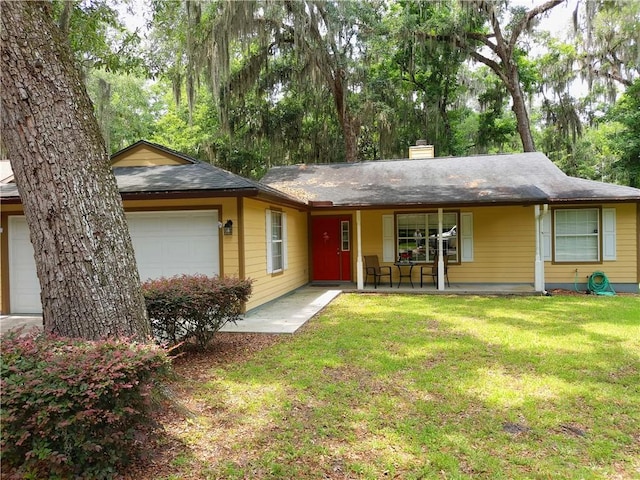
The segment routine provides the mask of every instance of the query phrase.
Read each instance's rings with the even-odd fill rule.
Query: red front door
[[[312,217],[312,238],[313,274],[313,281],[351,281],[351,226],[350,217]]]

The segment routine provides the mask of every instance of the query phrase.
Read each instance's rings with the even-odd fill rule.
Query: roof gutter
[[[403,208],[436,208],[467,207],[515,206],[530,206],[549,202],[548,198],[537,198],[535,199],[527,199],[516,201],[503,201],[481,202],[477,201],[473,202],[444,202],[430,203],[426,202],[377,204],[367,203],[350,203],[346,204],[318,201],[309,201],[309,207],[320,210],[332,208],[345,209],[354,209],[369,210],[394,208],[398,209]]]
[[[553,198],[549,199],[548,203],[553,204],[577,204],[575,203],[589,204],[616,203],[626,203],[636,201],[634,202],[640,203],[640,197],[635,198],[631,197],[623,198],[601,198]]]

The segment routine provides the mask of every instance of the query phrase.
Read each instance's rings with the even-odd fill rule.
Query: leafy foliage
[[[615,167],[618,172],[628,175],[626,184],[640,188],[640,79],[637,79],[627,90],[618,103],[616,104],[611,113],[611,118],[621,123],[625,128],[621,131],[610,138],[615,142],[621,152],[620,158]]]
[[[19,331],[10,333],[3,337],[1,346],[2,358],[1,368],[2,404],[0,417],[2,421],[1,441],[3,470],[10,466],[20,478],[112,478],[117,470],[131,460],[139,443],[135,436],[149,426],[148,407],[149,394],[154,380],[168,369],[168,360],[163,350],[153,345],[130,343],[125,340],[112,339],[91,342],[77,339],[62,339],[44,333],[20,336]]]
[[[499,151],[504,151],[516,132],[516,122],[513,115],[505,112],[505,108],[508,98],[508,92],[501,82],[494,78],[492,83],[478,98],[481,109],[479,116],[478,136],[477,143],[478,149],[482,152],[492,151],[491,146],[498,147]],[[487,73],[486,69],[481,69]]]
[[[147,281],[142,285],[149,316],[154,333],[160,340],[167,341],[174,345],[184,341],[194,340],[199,348],[205,348],[217,332],[228,322],[234,323],[238,320],[244,305],[251,293],[251,280],[245,280],[229,277],[209,277],[202,275],[184,275],[168,278],[163,278]]]
[[[108,0],[93,0],[89,2],[74,0],[56,0],[52,2],[53,13],[68,41],[78,63],[84,71],[95,68],[113,72],[130,72],[145,69],[140,52],[140,37],[137,32],[131,32],[125,27],[113,2]],[[120,0],[120,3],[128,3],[129,0]]]
[[[145,129],[139,124],[148,120],[135,101],[119,101],[119,83],[110,80],[112,107],[100,105],[99,90],[92,86],[94,101],[106,114],[113,152],[137,132],[150,134],[152,140],[240,174],[257,178],[273,165],[334,162],[406,157],[408,149],[417,139],[429,139],[439,156],[523,150],[517,136],[526,137],[528,148],[540,148],[569,173],[592,176],[607,168],[595,167],[583,138],[613,117],[602,118],[625,87],[629,87],[638,76],[637,27],[640,21],[638,3],[621,0],[575,1],[573,37],[545,30],[544,18],[566,16],[565,30],[570,30],[570,12],[566,3],[554,0],[524,7],[511,0],[498,2],[401,0],[368,2],[222,2],[206,0],[198,2],[151,2],[151,21],[145,51],[135,58],[147,63],[137,71],[150,73],[166,93],[160,110],[151,97],[152,125]],[[109,11],[108,2],[101,0],[89,3],[73,2],[69,41],[84,40],[85,47],[75,42],[80,57],[108,70],[132,71],[133,36],[125,43],[115,11]],[[626,171],[633,163],[617,161],[615,175],[601,175],[628,184],[635,174]],[[121,56],[122,66],[108,60],[107,47]],[[495,82],[503,84],[500,103],[487,98],[498,93]],[[588,86],[588,92],[578,97],[579,85]],[[121,130],[131,118],[132,130]],[[56,1],[58,13],[66,3]],[[486,65],[475,69],[469,61]],[[617,156],[617,147],[607,151]]]
[[[93,69],[88,73],[86,82],[88,92],[93,100],[96,117],[100,125],[107,148],[110,153],[118,151],[142,139],[149,140],[157,126],[158,119],[166,109],[166,105],[162,98],[157,96],[154,91],[158,86],[149,86],[144,79],[130,74],[112,73],[102,70]],[[175,145],[170,142],[165,145]]]
[[[632,82],[640,76],[640,42],[638,42],[638,32],[640,28],[640,3],[635,1],[619,0],[593,0],[591,1],[577,2],[573,16],[574,20],[574,41],[578,51],[579,70],[584,78],[589,81],[590,89],[594,83],[604,85],[609,95],[609,100],[615,100],[617,93],[617,85],[631,86]]]

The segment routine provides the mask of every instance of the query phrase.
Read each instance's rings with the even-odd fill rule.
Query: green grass
[[[209,380],[194,387],[194,400],[216,414],[203,416],[180,434],[180,440],[197,454],[183,454],[173,464],[178,466],[189,460],[191,471],[201,470],[198,478],[259,478],[282,479],[361,478],[423,478],[552,479],[640,478],[640,297],[465,297],[344,294],[298,334],[242,363],[206,371]]]

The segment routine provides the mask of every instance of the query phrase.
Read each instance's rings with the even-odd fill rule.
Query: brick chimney
[[[434,158],[434,145],[428,145],[427,140],[417,140],[415,146],[409,146],[409,159],[421,159]]]

